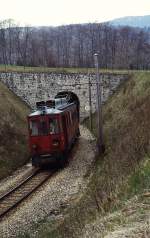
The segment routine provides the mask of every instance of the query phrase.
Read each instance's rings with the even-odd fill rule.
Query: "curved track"
[[[1,197],[0,198],[0,219],[2,219],[6,214],[7,213],[14,208],[22,201],[25,199],[39,187],[51,176],[52,176],[53,172],[51,171],[42,171],[38,169],[38,170],[33,171],[33,173],[22,181],[21,183],[11,190],[5,194]]]

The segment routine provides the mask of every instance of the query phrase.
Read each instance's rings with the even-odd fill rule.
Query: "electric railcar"
[[[61,167],[64,166],[68,159],[68,153],[70,149],[74,143],[76,139],[80,134],[79,127],[79,101],[77,97],[74,93],[70,92],[61,92],[56,95],[55,100],[42,101],[36,103],[37,110],[29,115],[28,118],[29,138],[29,142],[30,152],[32,159],[32,166],[39,167],[45,164],[50,164],[48,163],[54,162]]]

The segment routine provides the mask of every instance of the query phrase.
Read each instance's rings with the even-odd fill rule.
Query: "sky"
[[[14,19],[18,23],[22,25],[41,26],[55,26],[67,24],[84,23],[99,22],[103,22],[111,20],[115,18],[119,18],[125,16],[135,16],[150,15],[150,0],[0,0],[0,20],[9,19]]]

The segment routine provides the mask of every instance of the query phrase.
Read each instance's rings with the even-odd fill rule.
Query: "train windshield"
[[[29,126],[30,124],[30,132],[31,136],[45,136],[49,134],[57,134],[59,133],[59,129],[58,120],[55,118],[48,118],[48,120],[45,120],[44,118],[39,120],[31,120]]]
[[[43,120],[31,120],[30,123],[30,130],[31,136],[35,136],[42,135],[40,136],[48,135],[48,130],[47,121],[42,119]]]
[[[43,136],[48,134],[48,132],[47,121],[45,120],[40,120],[39,122],[39,126],[38,131],[39,129],[39,135],[43,135]]]
[[[58,134],[59,132],[58,120],[55,118],[49,118],[49,133],[52,134]]]
[[[34,120],[30,121],[30,130],[31,136],[37,136],[38,134],[38,121]]]

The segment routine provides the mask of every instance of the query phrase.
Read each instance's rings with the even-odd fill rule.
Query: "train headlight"
[[[35,145],[34,143],[32,146],[33,149],[36,149],[37,147],[36,143]]]
[[[52,143],[53,146],[59,146],[59,141],[58,140],[54,140]]]

